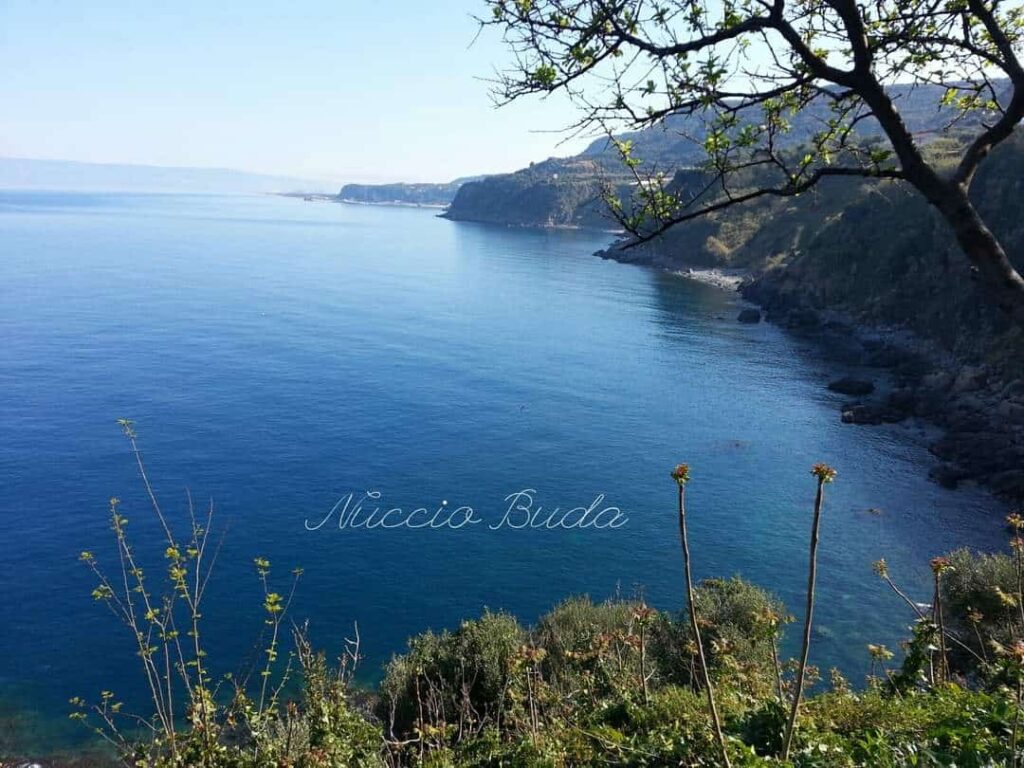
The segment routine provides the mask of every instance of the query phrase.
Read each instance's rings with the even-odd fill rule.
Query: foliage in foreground
[[[872,667],[865,686],[853,687],[834,670],[813,697],[802,693],[819,682],[819,671],[805,663],[813,609],[816,543],[826,484],[836,477],[831,467],[815,465],[817,483],[803,647],[798,662],[781,662],[778,646],[787,611],[770,593],[737,577],[692,584],[685,568],[689,612],[679,615],[656,611],[641,601],[568,599],[528,628],[506,613],[488,613],[451,631],[425,633],[410,639],[407,652],[392,658],[374,695],[354,689],[351,676],[360,657],[358,632],[334,665],[309,645],[304,627],[294,626],[289,651],[284,626],[292,594],[272,591],[269,562],[258,557],[255,569],[264,589],[265,657],[247,676],[216,678],[200,634],[202,596],[209,577],[203,558],[211,518],[200,522],[190,508],[189,535],[180,541],[152,492],[149,499],[166,535],[164,591],[140,569],[117,503],[111,504],[111,522],[118,548],[120,573],[110,578],[90,552],[81,557],[99,580],[93,595],[129,627],[154,708],[147,718],[126,714],[113,693],[103,692],[95,704],[75,698],[73,715],[112,743],[124,765],[166,768],[190,766],[228,768],[499,767],[786,765],[805,766],[1020,766],[1021,705],[1024,682],[1024,519],[1011,514],[1011,555],[976,555],[963,550],[931,561],[935,589],[931,605],[917,604],[896,584],[883,560],[876,564],[878,574],[916,617],[900,665],[883,645],[865,649]],[[690,468],[681,464],[672,474],[679,486],[679,522],[685,560],[689,560],[683,498]],[[147,491],[150,486],[130,422],[123,423]],[[293,672],[301,677],[301,694],[296,700],[284,694]]]

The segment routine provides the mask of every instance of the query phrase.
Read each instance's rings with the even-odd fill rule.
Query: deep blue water
[[[128,636],[90,595],[92,580],[76,557],[86,548],[114,567],[106,500],[118,495],[140,551],[154,544],[156,532],[116,418],[134,418],[152,478],[168,512],[183,522],[187,488],[203,503],[213,498],[223,542],[206,610],[214,671],[232,671],[252,653],[262,620],[252,557],[266,555],[283,581],[294,565],[306,569],[292,615],[311,618],[316,643],[334,647],[358,620],[369,679],[411,633],[450,626],[487,608],[512,610],[529,622],[565,596],[642,592],[657,607],[681,608],[681,570],[670,468],[689,460],[695,475],[688,494],[696,575],[742,575],[773,590],[795,610],[802,604],[813,485],[809,466],[822,459],[839,468],[824,517],[818,625],[811,661],[862,676],[867,670],[866,642],[896,644],[910,618],[877,581],[870,564],[884,555],[897,579],[927,597],[927,559],[958,544],[993,550],[1002,547],[1001,507],[980,491],[944,491],[925,480],[930,459],[915,429],[844,427],[825,384],[838,370],[807,346],[771,326],[739,326],[735,296],[665,274],[593,258],[608,237],[597,233],[527,231],[448,222],[425,210],[314,204],[279,198],[1,192],[0,211],[0,570],[5,595],[0,630],[0,694],[5,712],[23,712],[26,730],[6,738],[67,739],[67,697],[112,689],[132,699],[141,689]],[[629,516],[617,530],[374,530],[307,529],[348,492],[380,491],[387,506],[471,505],[488,523],[501,519],[507,495],[529,487],[543,507],[588,505],[600,492]]]

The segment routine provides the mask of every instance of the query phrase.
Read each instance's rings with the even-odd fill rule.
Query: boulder
[[[841,422],[850,424],[876,425],[897,423],[906,419],[909,415],[906,411],[891,407],[887,404],[872,403],[852,403],[844,405],[841,411]]]
[[[875,390],[875,385],[870,381],[848,377],[844,377],[833,381],[828,384],[828,389],[845,395],[856,396],[863,396],[871,394]]]
[[[753,308],[746,308],[741,310],[737,318],[738,322],[748,324],[758,324],[761,320],[761,313],[759,309]]]
[[[988,420],[984,414],[976,410],[958,409],[946,415],[945,421],[945,425],[951,433],[967,433],[983,431],[988,427]]]
[[[864,404],[855,404],[847,407],[841,412],[841,422],[848,424],[879,425],[883,423],[883,418],[879,410]]]

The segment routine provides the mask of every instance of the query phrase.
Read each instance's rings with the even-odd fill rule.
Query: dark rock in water
[[[759,309],[753,308],[744,308],[739,314],[737,318],[738,322],[749,324],[758,324],[761,320],[761,313]]]
[[[1006,436],[983,430],[978,431],[950,431],[932,447],[932,452],[940,456],[963,456],[971,457],[971,462],[987,468],[991,471],[996,468],[995,464],[1001,457],[1001,453],[1011,447],[1011,443]]]
[[[947,434],[940,439],[932,443],[928,448],[929,452],[940,459],[953,459],[956,455],[955,445]]]
[[[935,481],[952,488],[949,484],[952,480],[968,479],[977,480],[989,486],[996,495],[1007,498],[1018,499],[1024,498],[1024,440],[1005,430],[997,423],[986,423],[981,414],[965,413],[962,421],[964,428],[950,427],[946,434],[930,446],[929,450],[946,464],[955,466],[957,471],[951,479],[932,476]],[[935,472],[948,473],[944,468]]]
[[[841,412],[841,419],[843,423],[852,424],[873,425],[897,423],[906,419],[909,415],[906,411],[883,404],[871,403],[852,403],[844,406]]]
[[[941,487],[955,488],[970,480],[988,486],[997,496],[1019,503],[1024,499],[1024,362],[1016,347],[1022,340],[1003,336],[1004,321],[989,325],[973,313],[952,310],[942,303],[950,297],[943,287],[923,303],[917,273],[907,277],[912,293],[891,292],[889,283],[872,292],[850,289],[860,285],[861,273],[845,283],[834,278],[832,263],[823,271],[827,259],[811,260],[792,254],[786,268],[768,270],[740,288],[743,297],[761,306],[765,320],[819,343],[829,356],[857,375],[829,382],[829,389],[849,398],[840,409],[843,424],[880,426],[920,417],[941,429],[941,436],[928,447],[938,460],[929,475]],[[989,336],[984,344],[970,323],[981,322]],[[873,273],[878,280],[888,280],[886,269]],[[930,311],[919,317],[914,313],[926,303]],[[886,383],[879,393],[882,374],[871,370],[883,369]]]
[[[929,472],[929,477],[940,486],[949,489],[956,489],[959,483],[968,477],[970,474],[957,465],[949,463],[944,463],[932,468]]]
[[[950,432],[955,434],[960,433],[966,433],[983,432],[987,426],[987,421],[984,415],[975,410],[961,409],[958,408],[945,414],[945,425]]]
[[[841,419],[843,423],[851,424],[876,425],[883,423],[882,416],[878,409],[864,404],[853,404],[843,410],[841,414]]]
[[[861,340],[861,344],[866,351],[871,352],[877,351],[886,346],[886,342],[879,338],[872,336],[864,336]]]
[[[856,396],[862,396],[871,394],[875,388],[874,382],[849,377],[846,377],[833,381],[828,384],[828,389],[832,391],[847,395]]]

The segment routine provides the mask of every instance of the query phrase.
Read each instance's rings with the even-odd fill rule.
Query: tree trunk
[[[1011,263],[1001,244],[985,223],[970,200],[964,187],[952,184],[939,195],[929,197],[951,227],[959,245],[987,287],[995,303],[1019,325],[1024,325],[1024,280]]]

